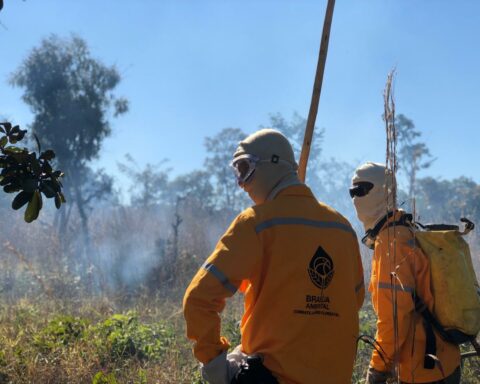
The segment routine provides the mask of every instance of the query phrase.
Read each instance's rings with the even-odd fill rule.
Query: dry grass
[[[83,303],[80,307],[65,307],[60,310],[57,304],[45,300],[41,304],[23,300],[14,305],[3,305],[0,314],[0,383],[104,383],[192,383],[198,375],[196,364],[191,357],[189,342],[184,337],[183,323],[176,310],[172,313],[172,305],[164,305],[160,303],[151,303],[142,313],[138,313],[138,324],[131,323],[127,329],[126,321],[107,334],[103,329],[106,321],[114,317],[112,305],[106,305],[105,300],[92,300]],[[83,333],[77,336],[65,337],[66,333],[75,334],[69,327],[63,328],[59,326],[67,322],[57,320],[69,317],[86,322],[86,327]],[[165,350],[155,350],[145,357],[142,352],[156,343],[164,344]],[[127,319],[131,319],[131,312],[122,311]],[[135,343],[133,350],[129,349],[131,343]],[[155,330],[152,334],[149,327]],[[158,331],[165,329],[164,334]]]
[[[43,224],[26,227],[14,221],[0,235],[0,244],[10,241],[8,247],[0,247],[0,355],[0,383],[105,384],[125,383],[136,384],[200,383],[198,365],[192,356],[190,342],[186,339],[181,304],[184,289],[212,246],[206,238],[217,238],[211,219],[204,221],[185,220],[188,225],[180,240],[182,248],[175,261],[177,267],[169,277],[162,268],[158,269],[159,277],[153,286],[122,287],[109,285],[114,264],[131,242],[131,234],[148,249],[154,247],[154,238],[166,238],[167,225],[165,221],[156,221],[155,215],[123,215],[121,210],[105,219],[91,220],[95,232],[92,239],[98,249],[112,236],[111,258],[112,268],[94,269],[94,281],[100,282],[93,293],[86,288],[87,278],[74,269],[74,257],[67,253],[53,233],[46,231]],[[238,295],[227,304],[223,320],[223,332],[235,346],[239,341],[238,323],[242,313],[242,298]],[[363,383],[371,352],[369,346],[360,343],[352,383]],[[117,327],[114,336],[105,332],[105,323],[119,314],[128,317],[136,314],[137,323],[124,332]],[[464,366],[462,383],[478,383],[480,372],[479,360],[470,359]],[[361,332],[374,335],[375,320],[368,301],[361,315]],[[72,329],[57,333],[60,318],[72,322]],[[145,356],[146,345],[163,347]],[[471,247],[478,271],[478,247]],[[125,346],[125,353],[118,353],[118,344]],[[152,337],[151,329],[161,333],[159,337]],[[133,340],[135,349],[132,353],[129,338]],[[364,265],[368,269],[370,256],[364,255],[368,261]],[[83,330],[75,337],[75,327]],[[475,237],[475,245],[480,243]]]
[[[134,384],[157,383],[201,383],[197,363],[192,357],[189,341],[185,339],[184,322],[177,301],[160,301],[140,296],[136,304],[127,309],[123,303],[112,299],[100,298],[85,300],[74,305],[61,306],[45,298],[41,303],[22,299],[13,305],[0,305],[0,383],[24,383],[79,384],[88,383],[101,384],[130,383]],[[223,317],[223,332],[234,345],[239,342],[238,324],[241,314],[241,298],[237,297],[230,302]],[[369,345],[360,343],[352,383],[363,383],[371,352]],[[120,314],[129,319],[136,316],[138,322],[127,328],[128,321],[114,331],[119,332],[112,337],[102,333],[108,320]],[[480,364],[478,360],[470,359],[463,368],[464,377],[462,383],[478,383]],[[374,335],[375,320],[368,302],[361,313],[361,332]],[[58,332],[59,319],[76,319],[69,332]],[[159,341],[165,348],[143,357],[141,351],[147,345],[153,345]],[[74,331],[79,324],[85,324],[84,332],[76,336]],[[129,348],[129,338],[135,343],[134,352]],[[153,339],[150,329],[157,330]]]

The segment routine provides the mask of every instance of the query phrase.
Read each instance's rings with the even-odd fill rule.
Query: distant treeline
[[[128,204],[118,201],[119,187],[115,182],[115,176],[92,168],[92,161],[100,157],[103,140],[112,133],[111,120],[128,111],[128,101],[113,93],[122,78],[114,66],[107,66],[92,57],[85,41],[76,36],[64,39],[51,35],[34,48],[10,78],[10,83],[23,89],[23,99],[32,110],[34,117],[30,129],[40,137],[44,146],[53,149],[57,155],[55,164],[66,173],[63,182],[67,205],[57,212],[45,208],[46,214],[40,221],[27,227],[11,209],[8,197],[0,197],[1,222],[0,241],[7,242],[0,258],[0,286],[2,293],[13,299],[41,289],[45,294],[69,297],[87,292],[147,291],[156,293],[177,290],[179,295],[187,282],[212,249],[216,240],[234,216],[251,203],[237,184],[229,165],[236,146],[247,134],[239,128],[225,128],[214,136],[205,138],[206,159],[194,171],[173,177],[166,160],[140,167],[130,155],[119,161],[119,171],[131,180],[128,192],[130,199]],[[410,211],[415,197],[415,212],[420,221],[457,223],[460,217],[466,217],[480,224],[480,185],[464,176],[449,181],[422,176],[421,172],[434,161],[426,143],[421,141],[421,132],[405,115],[398,115],[396,121],[398,133],[399,206]],[[320,200],[329,204],[351,220],[361,237],[362,229],[355,217],[348,191],[352,174],[357,165],[343,161],[340,154],[335,158],[325,159],[322,153],[324,131],[316,129],[306,181]],[[298,159],[306,121],[296,113],[289,119],[278,113],[272,115],[266,125],[282,131],[292,141]],[[475,251],[480,249],[480,238],[474,234],[469,237]],[[478,272],[480,263],[476,252],[475,261]],[[138,133],[139,127],[132,127],[132,132]]]

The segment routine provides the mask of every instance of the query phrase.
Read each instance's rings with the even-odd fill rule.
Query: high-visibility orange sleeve
[[[220,335],[220,318],[219,314],[225,306],[225,299],[232,296],[240,287],[244,288],[245,283],[241,284],[250,277],[252,272],[259,264],[261,260],[262,250],[255,229],[253,221],[247,210],[236,218],[217,244],[215,249],[195,276],[187,289],[183,303],[187,329],[187,337],[194,341],[194,356],[203,363],[207,363],[229,347],[228,341]]]
[[[371,366],[379,371],[389,370],[394,360],[396,351],[400,351],[408,336],[409,330],[413,323],[414,305],[412,298],[412,293],[415,288],[415,279],[414,272],[410,268],[409,258],[412,250],[404,247],[399,238],[395,241],[387,236],[387,230],[380,234],[375,246],[375,252],[371,283],[374,287],[372,294],[372,300],[377,316],[377,327],[376,340],[381,349],[381,353],[375,349],[372,355]],[[397,326],[397,335],[395,335],[395,315],[394,310],[396,310]],[[390,240],[390,246],[387,245]]]

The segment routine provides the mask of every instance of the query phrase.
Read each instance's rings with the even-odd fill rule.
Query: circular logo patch
[[[334,265],[332,260],[330,256],[324,251],[322,247],[319,247],[314,255],[310,261],[308,270],[309,276],[314,285],[323,290],[328,287],[334,275]]]

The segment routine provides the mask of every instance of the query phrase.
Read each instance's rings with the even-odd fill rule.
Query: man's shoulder
[[[410,246],[414,244],[415,240],[414,238],[414,234],[411,228],[406,225],[396,225],[387,227],[380,231],[377,237],[377,241],[382,243],[391,242],[395,241],[398,245],[406,245]]]
[[[350,221],[339,212],[335,209],[329,205],[320,201],[317,201],[320,211],[326,216],[330,218],[330,220],[334,220],[345,225],[352,227]]]
[[[248,207],[239,213],[234,220],[234,222],[239,222],[237,223],[243,222],[254,221],[258,214],[257,211],[256,207]]]
[[[252,225],[256,226],[263,222],[280,218],[284,218],[293,217],[297,218],[301,217],[305,219],[305,220],[327,222],[334,222],[345,228],[351,229],[351,233],[355,233],[349,220],[332,207],[324,203],[314,199],[311,206],[306,210],[304,205],[298,209],[290,207],[286,207],[278,201],[273,201],[247,208],[240,213],[235,220],[238,224],[243,223],[249,223]]]

